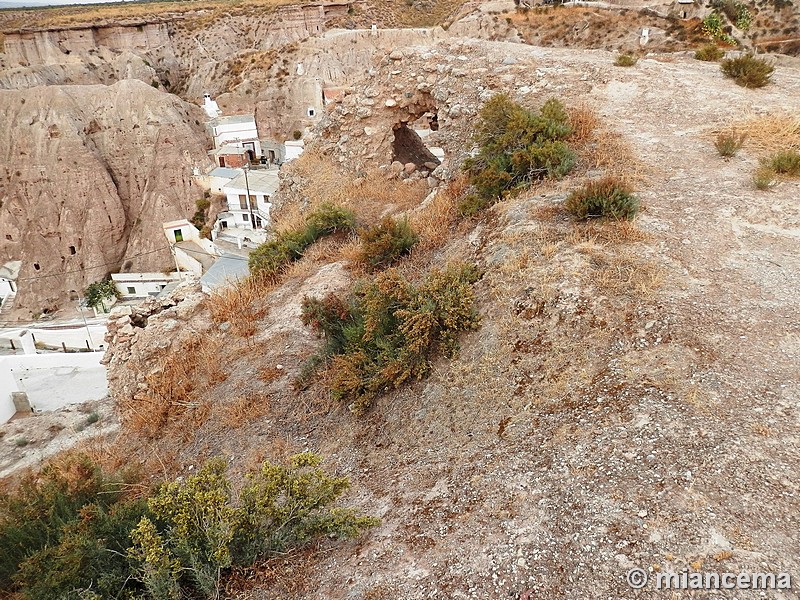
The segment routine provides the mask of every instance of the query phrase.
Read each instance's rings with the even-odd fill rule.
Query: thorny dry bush
[[[148,437],[154,436],[171,423],[179,421],[182,428],[201,426],[209,416],[212,407],[207,392],[227,378],[227,374],[220,359],[221,342],[218,338],[210,336],[198,336],[183,344],[179,351],[171,352],[161,357],[157,365],[145,377],[147,388],[133,399],[123,399],[120,408],[123,425]]]

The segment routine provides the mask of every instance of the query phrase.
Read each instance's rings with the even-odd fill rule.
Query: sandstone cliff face
[[[162,222],[186,217],[194,211],[196,199],[203,193],[192,182],[192,168],[206,166],[208,141],[201,125],[202,111],[137,80],[126,80],[111,86],[50,86],[17,91],[0,91],[0,262],[23,260],[15,311],[21,318],[68,303],[89,284],[116,270],[160,270],[170,265],[171,258],[162,229]]]

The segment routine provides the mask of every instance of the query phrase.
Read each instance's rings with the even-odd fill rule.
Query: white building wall
[[[15,414],[16,410],[12,398],[12,392],[19,391],[16,379],[12,373],[10,367],[4,366],[2,357],[0,360],[0,425],[6,422]]]
[[[203,272],[202,263],[187,252],[186,252],[177,246],[174,248],[176,261],[181,270],[185,272],[188,272],[198,277],[202,276]]]
[[[4,278],[0,278],[0,299],[4,298],[10,294],[15,293],[16,289],[15,284],[10,280]]]
[[[284,143],[285,151],[284,161],[287,162],[294,159],[299,157],[303,153],[304,149],[304,143],[302,140],[296,141],[292,140],[288,140]]]
[[[241,208],[241,203],[240,196],[247,196],[246,190],[240,190],[233,188],[226,188],[226,195],[228,210],[226,211],[233,215],[234,223],[227,226],[251,228],[249,217],[250,212],[249,208]],[[270,212],[272,204],[268,200],[268,196],[262,193],[251,191],[251,196],[255,196],[256,200],[256,207],[254,207],[254,215],[258,215],[262,220],[262,227],[266,227],[270,221]]]
[[[168,274],[160,273],[130,273],[112,274],[112,278],[118,291],[121,296],[131,298],[144,298],[151,295],[156,295],[171,282],[179,280],[179,276],[177,272],[173,272]],[[132,292],[129,288],[133,288]]]
[[[252,149],[257,157],[261,156],[262,151],[256,126],[254,121],[246,123],[221,124],[213,127],[213,136],[216,149],[226,144],[230,144],[243,147],[247,149]]]
[[[15,371],[42,370],[73,369],[77,372],[87,371],[96,373],[100,376],[92,389],[83,388],[72,391],[68,394],[62,394],[63,390],[58,390],[57,398],[53,400],[50,396],[37,399],[29,394],[29,400],[35,409],[55,410],[68,404],[101,399],[107,395],[107,383],[105,379],[105,368],[100,362],[105,352],[55,353],[8,356],[0,357],[0,424],[8,421],[15,412],[10,392],[18,391]]]

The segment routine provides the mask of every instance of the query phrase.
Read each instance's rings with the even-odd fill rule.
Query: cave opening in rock
[[[434,168],[442,162],[430,151],[416,131],[408,126],[408,123],[402,122],[395,125],[393,129],[394,139],[392,143],[393,155],[393,161],[398,161],[403,164],[412,163],[418,167]]]

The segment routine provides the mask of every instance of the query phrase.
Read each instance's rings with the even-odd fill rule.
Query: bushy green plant
[[[791,177],[796,177],[800,176],[800,153],[794,150],[780,151],[769,158],[768,164],[772,171],[776,173],[787,175]]]
[[[120,489],[126,478],[105,476],[86,456],[75,456],[45,467],[37,476],[25,478],[15,493],[0,496],[0,592],[16,591],[24,598],[48,600],[79,596],[82,591],[92,590],[106,597],[115,597],[138,587],[135,581],[129,581],[130,564],[125,554],[130,542],[128,531],[145,513],[145,504],[125,500]]]
[[[413,247],[418,241],[418,237],[409,224],[407,218],[396,220],[387,216],[376,226],[363,229],[358,233],[361,240],[361,259],[367,266],[372,271],[387,267],[398,258],[409,253]]]
[[[316,209],[309,214],[306,219],[306,226],[311,229],[315,237],[330,234],[339,231],[352,231],[355,227],[355,216],[352,211],[332,203],[323,203]]]
[[[615,59],[614,64],[616,66],[625,67],[629,67],[633,66],[638,62],[638,58],[632,54],[626,53],[617,55]]]
[[[723,131],[718,134],[715,140],[715,147],[721,156],[727,158],[733,157],[742,146],[746,138],[745,134],[732,131]]]
[[[196,211],[191,220],[193,225],[200,230],[204,229],[208,215],[208,211],[211,204],[209,199],[204,197],[196,201]]]
[[[616,219],[632,219],[639,210],[639,202],[630,192],[627,186],[612,177],[607,177],[602,179],[590,182],[582,188],[571,193],[566,200],[566,208],[579,219],[596,218],[600,217]]]
[[[125,555],[132,542],[130,532],[147,512],[146,502],[142,500],[116,502],[108,507],[95,503],[88,504],[81,509],[76,520],[64,526],[59,544],[49,545],[23,562],[14,580],[22,596],[34,600],[61,600],[65,598],[83,598],[95,593],[97,598],[127,597],[132,593],[142,591],[142,586],[130,576],[136,569],[135,562]]]
[[[119,293],[112,279],[109,277],[100,281],[94,282],[88,286],[84,292],[85,301],[87,306],[91,308],[99,308],[103,304],[104,300],[109,300],[113,298],[119,297]]]
[[[713,62],[721,60],[724,56],[725,52],[715,44],[711,43],[703,46],[696,51],[694,57],[699,60],[704,61]]]
[[[472,285],[479,275],[474,267],[462,264],[450,266],[443,271],[432,271],[421,284],[415,286],[392,269],[382,272],[372,280],[362,283],[351,297],[345,300],[333,295],[322,299],[304,298],[302,316],[303,322],[323,334],[326,340],[325,355],[330,359],[329,384],[334,397],[347,401],[352,411],[359,415],[366,411],[377,394],[386,389],[396,388],[408,381],[424,377],[430,369],[430,361],[438,352],[450,357],[457,349],[458,334],[477,327],[480,322],[474,306],[474,293]]]
[[[753,184],[758,190],[765,191],[769,189],[774,182],[775,176],[775,171],[770,166],[762,164],[759,168],[757,168],[753,176]]]
[[[752,22],[752,14],[746,5],[742,3],[736,3],[736,10],[737,8],[735,23],[736,27],[742,31],[747,31],[750,29]]]
[[[217,597],[223,572],[233,565],[248,565],[258,558],[298,547],[318,537],[349,538],[378,523],[376,519],[358,515],[353,509],[329,508],[349,487],[348,479],[327,476],[319,466],[322,458],[310,452],[293,456],[288,466],[264,463],[259,471],[247,474],[247,482],[236,498],[226,472],[226,461],[214,459],[206,463],[196,475],[165,485],[147,502],[154,518],[143,517],[132,533],[134,543],[129,556],[142,564],[138,576],[153,598],[177,598],[198,594],[206,598]]]
[[[703,20],[703,32],[712,39],[724,42],[732,45],[736,45],[736,40],[726,33],[723,28],[724,23],[721,15],[715,10],[708,14]]]
[[[721,64],[721,69],[724,75],[734,80],[738,85],[748,88],[757,88],[765,86],[770,82],[771,75],[774,71],[774,67],[764,59],[758,58],[750,54],[745,54],[738,57],[724,60]]]
[[[466,160],[463,168],[469,175],[471,183],[480,202],[471,202],[469,207],[461,206],[462,215],[470,210],[490,205],[503,197],[509,191],[547,177],[560,177],[569,172],[574,164],[575,156],[564,141],[571,132],[568,117],[561,102],[554,99],[548,100],[539,112],[531,111],[514,102],[504,93],[492,98],[482,107],[476,129],[475,140],[479,147],[478,154]]]
[[[287,265],[300,258],[308,247],[321,237],[340,231],[352,231],[355,226],[355,217],[352,211],[327,202],[308,215],[302,228],[279,233],[275,239],[259,245],[249,256],[249,267],[251,274],[273,278],[278,276]]]

